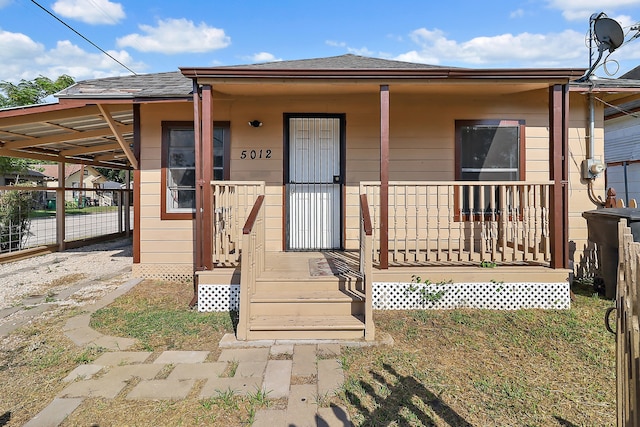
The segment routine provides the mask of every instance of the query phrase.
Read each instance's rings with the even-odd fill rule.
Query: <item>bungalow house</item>
[[[52,178],[35,169],[28,168],[21,171],[13,171],[0,175],[0,187],[20,185],[41,186],[47,185]],[[47,205],[46,197],[44,193],[39,193],[34,198],[34,207],[39,208],[45,208]]]
[[[16,171],[3,174],[5,175],[0,175],[0,186],[5,186],[14,185],[22,183],[32,183],[36,185],[44,185],[44,183],[52,179],[38,170],[29,168],[23,171]]]
[[[108,78],[80,82],[58,94],[60,104],[0,112],[0,155],[52,157],[64,162],[134,169],[134,276],[193,281],[200,310],[239,308],[238,338],[374,338],[373,308],[448,307],[569,307],[569,278],[587,246],[587,228],[581,212],[595,208],[605,188],[596,157],[603,154],[603,105],[592,101],[594,88],[587,82],[577,84],[585,69],[465,69],[346,55],[334,57],[237,66],[180,68],[180,72]],[[52,131],[34,137],[35,130],[63,123],[70,132]],[[621,96],[617,90],[600,92],[602,100]]]
[[[79,164],[68,164],[64,169],[64,178],[63,187],[78,189],[66,193],[66,202],[77,202],[82,192],[82,189],[97,189],[102,187],[108,180],[92,166]],[[59,186],[59,173],[57,164],[43,164],[35,166],[46,175],[52,178],[47,184],[48,187],[54,188]],[[90,196],[89,199],[91,204],[95,198],[95,204],[99,203],[98,199]],[[50,192],[48,197],[54,198],[56,193]],[[87,197],[85,194],[83,197]]]

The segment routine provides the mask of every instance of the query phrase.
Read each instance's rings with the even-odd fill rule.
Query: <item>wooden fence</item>
[[[604,207],[609,208],[626,208],[624,199],[617,199],[616,196],[617,194],[614,188],[609,188],[607,191],[607,197],[603,205]],[[637,201],[633,198],[628,200],[629,208],[637,208],[638,206]]]
[[[639,296],[640,284],[640,243],[633,241],[633,236],[625,218],[619,221],[618,230],[619,256],[616,307],[616,355],[617,377],[617,426],[622,427],[640,427],[640,328],[639,324],[640,304]]]

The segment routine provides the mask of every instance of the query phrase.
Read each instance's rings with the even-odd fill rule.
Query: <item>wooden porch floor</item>
[[[321,280],[328,277],[336,277],[344,279],[355,280],[361,277],[359,271],[357,255],[355,252],[351,257],[349,252],[328,251],[326,252],[267,252],[265,255],[265,271],[260,274],[260,278],[268,279],[297,280],[295,281],[308,280]]]
[[[413,262],[391,263],[389,269],[384,270],[374,267],[372,282],[410,282],[413,275],[434,281],[449,281],[470,283],[475,282],[503,281],[507,283],[529,282],[548,283],[557,283],[567,281],[571,270],[565,269],[554,269],[532,263],[515,261],[511,263],[498,265],[492,268],[481,268],[480,262],[460,261],[441,261],[424,265]],[[266,252],[265,257],[265,271],[259,276],[263,280],[300,283],[321,281],[332,277],[349,282],[355,282],[361,278],[358,265],[359,251],[325,251],[323,252]],[[198,272],[200,283],[226,283],[239,284],[240,279],[239,268],[223,267],[204,272]]]

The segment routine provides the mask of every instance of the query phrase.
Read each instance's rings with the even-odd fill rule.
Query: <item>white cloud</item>
[[[12,0],[0,0],[0,9],[5,7],[12,3],[14,1]]]
[[[64,17],[70,18],[90,24],[103,24],[114,25],[126,17],[122,4],[112,2],[108,0],[57,0],[52,7],[55,12]]]
[[[442,31],[437,29],[432,30],[421,28],[411,33],[411,38],[420,48],[397,56],[395,59],[421,63],[470,66],[533,67],[582,67],[587,54],[583,34],[570,30],[566,30],[560,33],[540,34],[523,33],[515,35],[505,34],[488,37],[478,37],[462,42],[448,39]]]
[[[130,34],[117,39],[117,46],[122,47],[130,47],[143,52],[155,52],[167,54],[192,53],[203,53],[227,47],[230,43],[230,37],[226,36],[224,30],[211,27],[202,22],[197,26],[191,21],[184,19],[177,19],[158,20],[157,26],[143,25],[138,26],[144,34]]]
[[[329,46],[347,49],[347,52],[351,53],[355,55],[366,56],[374,56],[377,54],[365,47],[360,48],[356,48],[350,47],[345,42],[341,42],[330,40],[324,42]]]
[[[282,61],[282,59],[280,58],[276,58],[273,54],[266,52],[260,52],[251,56],[249,59],[255,63],[274,62],[278,61]]]
[[[335,47],[339,47],[343,48],[347,46],[348,45],[344,42],[340,42],[332,40],[328,40],[324,42],[329,46]]]
[[[619,8],[627,7],[640,6],[640,0],[608,0],[605,2],[601,0],[547,0],[549,7],[562,11],[563,17],[568,20],[588,20],[593,13],[597,13],[601,11],[610,12],[614,11]]]
[[[375,55],[375,53],[367,48],[365,47],[361,47],[363,48],[347,48],[348,52],[354,54],[354,55],[367,56],[371,56]]]
[[[510,18],[520,18],[524,16],[525,15],[525,11],[522,9],[518,9],[516,10],[511,12],[510,14]]]
[[[7,81],[16,82],[22,79],[30,80],[40,75],[54,79],[63,74],[67,74],[78,80],[128,74],[127,70],[102,53],[90,53],[73,44],[69,41],[58,41],[54,48],[48,49],[42,44],[34,41],[26,35],[19,33],[13,33],[0,30],[0,61],[3,65],[0,69],[0,81]],[[143,63],[135,62],[125,50],[119,51],[107,51],[114,57],[139,73],[147,67]]]

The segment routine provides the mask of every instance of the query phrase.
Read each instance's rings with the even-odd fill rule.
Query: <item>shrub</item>
[[[31,223],[29,214],[33,207],[35,192],[26,190],[8,190],[0,192],[0,253],[15,251],[22,249],[28,235]]]

